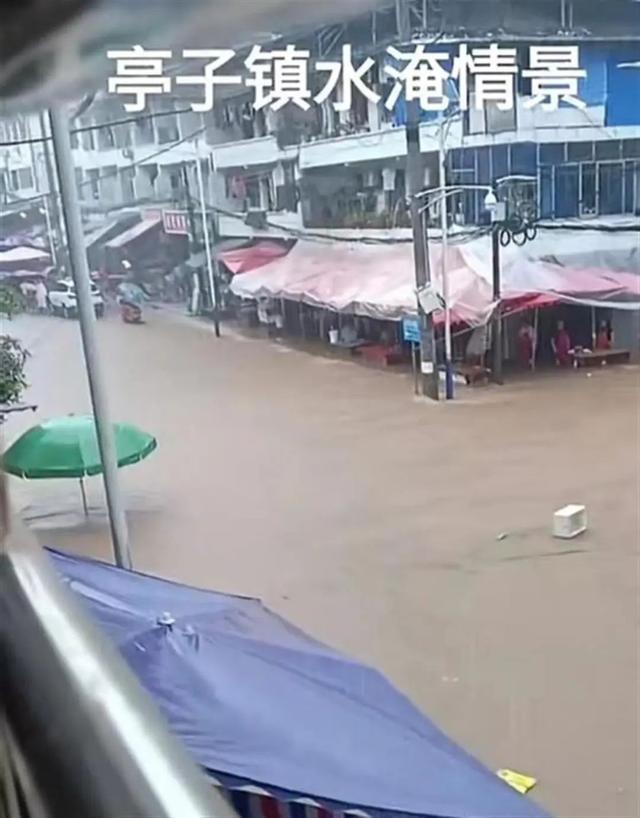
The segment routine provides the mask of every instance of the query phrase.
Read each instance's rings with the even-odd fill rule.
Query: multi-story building
[[[403,99],[389,112],[382,101],[373,103],[355,88],[350,110],[335,112],[331,98],[303,112],[291,103],[279,111],[253,111],[250,89],[239,85],[226,87],[210,113],[193,113],[189,103],[201,89],[175,84],[175,94],[151,98],[152,116],[126,115],[120,97],[101,95],[74,121],[73,148],[81,199],[87,211],[172,203],[180,205],[195,182],[195,157],[201,156],[209,200],[223,211],[218,224],[222,235],[247,235],[260,230],[260,217],[245,218],[248,211],[260,211],[269,224],[298,229],[381,228],[407,225],[404,168],[406,152]],[[453,115],[425,114],[420,130],[425,187],[439,185],[439,150],[445,148],[447,184],[485,185],[501,177],[517,174],[530,178],[526,188],[541,218],[561,219],[640,214],[640,71],[621,67],[640,60],[640,4],[634,0],[610,0],[605,4],[584,0],[486,0],[481,4],[466,0],[416,0],[409,3],[413,43],[432,43],[440,51],[495,42],[517,50],[518,64],[525,66],[530,44],[579,44],[580,62],[587,74],[579,86],[584,108],[562,104],[555,112],[525,105],[532,92],[529,81],[518,75],[510,111],[490,105],[474,110],[472,86],[469,110]],[[364,79],[383,96],[391,80],[385,70],[387,46],[399,42],[395,5],[389,5],[343,24],[272,42],[291,42],[310,51],[312,59],[337,59],[345,43],[353,46],[354,64],[370,55],[377,62]],[[5,202],[47,190],[43,152],[30,143],[0,149],[0,191],[5,190]],[[464,224],[483,220],[482,194],[468,191],[450,199],[450,217]],[[38,129],[38,123],[5,123],[3,141],[17,141]]]
[[[3,210],[25,199],[29,199],[47,191],[47,174],[46,159],[41,140],[41,117],[31,116],[0,120],[0,200]]]

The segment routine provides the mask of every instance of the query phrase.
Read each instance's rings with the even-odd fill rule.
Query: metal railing
[[[0,643],[0,689],[2,693],[0,716],[0,815],[9,818],[68,818],[72,816],[118,818],[234,818],[235,814],[220,792],[213,787],[167,729],[157,709],[113,647],[92,624],[54,572],[45,555],[25,531],[17,529],[7,535],[6,497],[0,472]]]

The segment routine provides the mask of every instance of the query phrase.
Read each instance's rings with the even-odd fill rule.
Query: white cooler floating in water
[[[586,508],[584,505],[570,504],[554,512],[553,523],[553,534],[555,537],[568,539],[577,536],[586,530],[587,526],[587,521]]]

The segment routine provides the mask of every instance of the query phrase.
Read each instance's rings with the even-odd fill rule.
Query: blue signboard
[[[403,339],[408,342],[419,343],[421,342],[420,321],[416,318],[404,318],[402,321]]]

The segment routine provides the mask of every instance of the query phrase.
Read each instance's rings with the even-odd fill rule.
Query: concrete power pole
[[[42,145],[42,154],[44,162],[47,184],[48,202],[46,206],[48,227],[49,223],[53,232],[50,239],[55,248],[54,261],[57,267],[60,263],[66,266],[66,262],[64,249],[65,245],[64,231],[60,211],[56,178],[50,152],[51,122],[50,116],[44,111],[40,111],[39,116],[40,135],[43,140]]]
[[[420,147],[420,110],[417,100],[406,100],[406,138],[407,150],[406,173],[406,188],[409,199],[413,240],[416,288],[419,294],[430,282],[429,255],[419,200],[416,195],[423,190],[424,175]],[[420,370],[422,374],[422,394],[436,400],[439,398],[439,376],[436,358],[436,349],[432,317],[425,313],[418,297],[418,314],[421,331],[420,358]],[[398,32],[401,43],[407,43],[411,41],[410,0],[396,0],[396,15]]]
[[[118,566],[130,569],[132,565],[126,517],[119,488],[117,455],[112,425],[109,417],[106,386],[100,365],[95,325],[96,319],[91,295],[90,278],[82,225],[71,150],[68,118],[64,106],[52,108],[50,114],[51,132],[60,188],[61,201],[69,247],[70,266],[75,285],[81,333],[94,418],[103,471],[103,476],[115,561]]]

